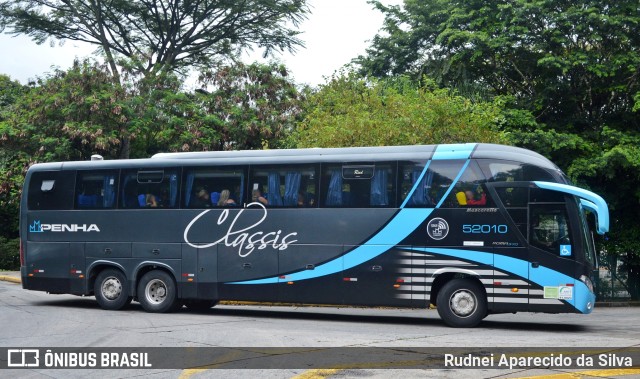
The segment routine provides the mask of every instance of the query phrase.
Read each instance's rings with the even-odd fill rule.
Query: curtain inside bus
[[[371,180],[370,205],[373,206],[385,206],[389,205],[387,189],[388,185],[388,174],[386,169],[376,169],[373,177]]]
[[[433,205],[428,194],[428,188],[431,188],[433,177],[433,171],[428,170],[420,182],[416,185],[424,168],[420,167],[415,167],[412,172],[412,183],[415,189],[407,205],[418,206]]]
[[[300,190],[301,178],[302,176],[300,172],[291,171],[286,173],[285,179],[285,183],[284,206],[298,206],[298,195]]]
[[[269,206],[282,206],[282,198],[280,194],[280,177],[279,173],[275,171],[268,172],[268,191],[267,198]]]
[[[335,169],[331,170],[331,175],[328,190],[326,201],[327,206],[342,206],[342,171],[339,167]]]

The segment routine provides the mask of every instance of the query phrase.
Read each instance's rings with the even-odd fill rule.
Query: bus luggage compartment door
[[[254,301],[277,301],[277,283],[251,283],[256,280],[278,276],[278,251],[273,249],[255,250],[249,254],[235,246],[226,246],[223,242],[217,245],[218,280],[220,284],[219,289],[221,299]]]
[[[26,277],[23,286],[25,289],[46,291],[52,293],[69,293],[69,258],[70,244],[67,242],[36,242],[28,241],[26,248]]]
[[[195,248],[185,244],[182,248],[182,271],[180,281],[182,284],[182,298],[194,298],[210,300],[217,300],[219,297],[218,291],[217,258],[217,245],[211,247],[203,248]]]

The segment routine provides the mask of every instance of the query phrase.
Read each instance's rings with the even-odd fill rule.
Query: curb
[[[21,279],[19,278],[14,277],[10,276],[0,276],[0,281],[5,281],[14,283],[19,284],[21,284]]]
[[[628,307],[636,307],[640,306],[640,302],[638,301],[618,301],[620,302],[612,301],[606,301],[602,302],[596,302],[596,307],[607,308]]]

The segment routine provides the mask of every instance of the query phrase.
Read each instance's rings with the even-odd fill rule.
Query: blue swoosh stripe
[[[313,270],[307,270],[301,271],[287,275],[287,281],[298,281],[315,278],[332,274],[354,267],[378,256],[398,244],[427,219],[434,209],[432,208],[406,208],[400,210],[392,220],[378,233],[362,245],[359,246],[347,254],[317,267]],[[262,279],[238,282],[227,283],[229,284],[269,284],[278,283],[279,277],[271,277]]]
[[[530,278],[528,269],[530,262],[515,258],[502,255],[478,251],[440,248],[411,248],[410,250],[449,256],[493,266],[497,269],[520,277],[530,281],[540,286],[551,286],[555,287],[570,284],[574,284],[574,291],[572,299],[566,301],[582,313],[590,313],[592,309],[587,309],[587,303],[591,302],[593,304],[595,301],[595,296],[582,281],[573,278],[544,266],[539,266]]]
[[[313,271],[309,270],[300,271],[287,275],[287,281],[298,281],[315,278],[332,274],[354,267],[382,254],[402,241],[427,219],[435,208],[404,208],[407,202],[405,198],[400,210],[386,226],[369,240],[343,256],[316,267]],[[457,176],[437,206],[439,208],[469,164],[471,155],[477,144],[473,143],[462,144],[438,145],[431,160],[456,159],[467,159]],[[229,284],[273,284],[279,282],[279,276],[261,279],[226,283]],[[409,193],[412,194],[420,183],[428,169],[431,159],[425,166],[420,176]]]
[[[438,145],[434,154],[432,158],[434,160],[457,159],[468,159],[477,145],[476,143],[467,143],[463,144],[456,144]]]

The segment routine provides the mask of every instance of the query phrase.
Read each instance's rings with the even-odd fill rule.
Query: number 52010
[[[462,227],[463,233],[468,234],[489,234],[493,233],[500,234],[506,234],[508,231],[508,226],[503,224],[464,224]]]

